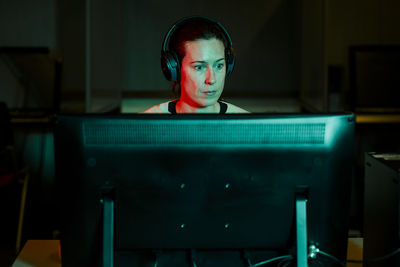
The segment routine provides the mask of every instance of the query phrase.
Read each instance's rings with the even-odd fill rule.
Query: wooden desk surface
[[[61,259],[59,251],[59,240],[28,240],[22,250],[13,264],[12,267],[61,267]]]

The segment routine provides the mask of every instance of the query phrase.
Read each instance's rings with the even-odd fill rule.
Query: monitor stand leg
[[[307,199],[303,196],[298,195],[296,198],[296,229],[297,251],[297,267],[308,267],[307,258],[307,207],[306,202],[307,204]]]
[[[114,234],[114,203],[113,199],[109,196],[105,196],[102,200],[103,206],[103,239],[102,257],[103,267],[113,267],[113,252],[114,246],[113,248]]]

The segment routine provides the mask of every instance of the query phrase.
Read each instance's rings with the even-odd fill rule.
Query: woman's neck
[[[186,102],[181,99],[179,99],[176,105],[176,111],[178,114],[181,113],[219,113],[220,109],[220,106],[218,102],[211,106],[202,107],[190,105],[190,104]]]

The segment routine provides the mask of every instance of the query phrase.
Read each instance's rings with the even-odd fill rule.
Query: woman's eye
[[[220,70],[224,67],[224,64],[223,63],[219,63],[218,65],[217,63],[217,69]]]
[[[198,65],[194,66],[194,69],[198,71],[199,71],[203,70],[203,66],[201,65]]]

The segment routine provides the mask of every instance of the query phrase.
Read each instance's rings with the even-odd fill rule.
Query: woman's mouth
[[[216,95],[217,91],[215,90],[211,90],[207,91],[203,91],[203,94],[207,96],[212,96]]]

